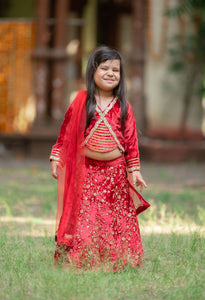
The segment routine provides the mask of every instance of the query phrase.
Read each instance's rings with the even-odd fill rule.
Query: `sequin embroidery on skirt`
[[[101,268],[106,271],[118,271],[123,269],[127,266],[136,267],[142,265],[143,255],[143,251],[136,211],[129,190],[129,184],[127,178],[126,167],[124,159],[125,158],[121,157],[112,161],[97,161],[86,158],[86,176],[81,200],[81,204],[76,231],[74,235],[72,243],[67,252],[66,259],[66,264],[79,268],[85,268],[92,269]]]

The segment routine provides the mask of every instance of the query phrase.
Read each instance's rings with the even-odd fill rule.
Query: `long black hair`
[[[114,49],[110,48],[106,46],[101,46],[96,49],[90,56],[88,62],[86,72],[86,77],[87,97],[86,102],[87,120],[86,129],[89,125],[91,120],[94,115],[96,104],[95,94],[96,90],[96,85],[94,79],[94,75],[100,63],[110,60],[119,59],[120,63],[120,81],[117,87],[114,87],[113,94],[118,97],[120,103],[121,111],[121,124],[122,132],[124,132],[125,122],[127,114],[126,88],[124,72],[124,66],[122,58],[119,52]]]

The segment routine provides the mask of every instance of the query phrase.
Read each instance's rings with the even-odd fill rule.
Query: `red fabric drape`
[[[85,106],[87,93],[84,91],[79,91],[73,103],[73,107],[71,116],[65,132],[63,143],[61,150],[60,161],[58,169],[58,198],[56,222],[57,238],[57,243],[62,243],[68,245],[70,245],[73,235],[74,234],[78,216],[83,185],[84,181],[85,162],[84,145],[83,147],[84,138],[84,134],[86,123],[86,110]]]

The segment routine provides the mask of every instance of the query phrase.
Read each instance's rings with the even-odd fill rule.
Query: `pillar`
[[[52,75],[52,91],[51,95],[52,99],[51,114],[52,118],[57,120],[62,118],[62,116],[64,113],[63,104],[65,95],[66,71],[66,61],[67,57],[66,50],[66,41],[68,26],[67,22],[69,11],[68,13],[69,5],[69,0],[56,0],[55,15],[55,20],[56,20],[54,32],[53,52]]]
[[[144,133],[146,125],[145,110],[144,83],[144,74],[145,52],[145,34],[146,18],[145,9],[146,5],[146,1],[142,0],[132,0],[132,43],[131,66],[131,95],[130,99],[136,118],[137,128]]]
[[[48,64],[45,58],[45,54],[47,50],[50,36],[47,19],[49,18],[50,10],[50,0],[46,0],[42,1],[38,0],[36,2],[36,37],[35,48],[33,52],[33,57],[35,60],[35,85],[34,90],[35,88],[36,106],[36,120],[45,118],[47,111],[47,102],[48,80]]]

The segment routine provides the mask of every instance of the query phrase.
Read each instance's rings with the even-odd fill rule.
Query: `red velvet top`
[[[121,128],[121,120],[120,122],[121,110],[120,105],[118,101],[114,99],[115,101],[112,100],[111,102],[105,110],[106,111],[101,111],[97,105],[95,112],[95,117],[93,117],[88,128],[86,129],[85,134],[85,144],[89,148],[93,149],[93,142],[91,143],[93,137],[95,133],[97,133],[95,137],[99,134],[99,128],[103,128],[106,127],[109,131],[112,137],[113,141],[112,145],[116,145],[115,149],[117,146],[124,155],[127,164],[127,168],[129,172],[140,169],[139,155],[137,134],[136,125],[134,115],[131,107],[129,103],[127,102],[128,107],[127,118],[126,118],[124,134],[122,133]],[[72,112],[73,107],[73,103],[72,103],[65,114],[65,118],[61,127],[60,133],[57,140],[56,144],[52,148],[50,160],[59,160],[60,152],[67,126],[69,122]],[[104,138],[100,137],[97,142],[96,149],[104,149],[106,147]],[[101,134],[106,131],[101,130]],[[109,144],[107,147],[109,150]],[[102,152],[101,150],[98,152]]]

